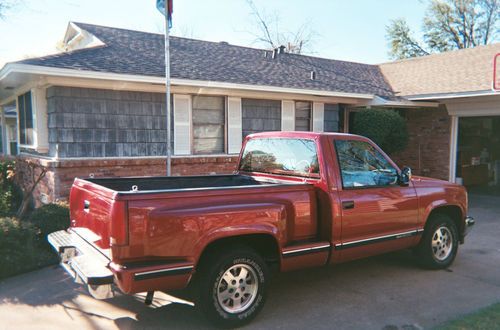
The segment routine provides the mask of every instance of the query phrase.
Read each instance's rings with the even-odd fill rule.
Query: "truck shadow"
[[[85,292],[85,288],[74,284],[72,278],[61,269],[59,265],[54,265],[42,269],[5,279],[0,282],[0,295],[1,303],[24,304],[32,306],[57,305],[74,298],[78,295]],[[47,277],[50,278],[50,284],[48,285]]]
[[[388,274],[399,277],[409,273],[426,272],[418,267],[411,251],[399,251],[393,253],[337,265],[330,267],[308,269],[287,273],[278,273],[273,276],[270,286],[268,300],[261,314],[245,328],[253,328],[258,329],[279,326],[278,320],[290,319],[290,315],[297,317],[296,310],[305,315],[314,315],[315,310],[326,301],[333,301],[354,295],[362,295],[362,286],[367,285],[376,286],[375,282],[388,280]],[[166,327],[180,329],[208,328],[209,324],[192,306],[174,303],[157,309],[141,309],[136,315],[135,319],[130,317],[123,317],[114,320],[116,326],[122,329],[153,329]],[[127,302],[130,297],[124,296],[121,303],[130,308]]]

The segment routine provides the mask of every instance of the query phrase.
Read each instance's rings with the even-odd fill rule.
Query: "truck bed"
[[[259,181],[250,176],[242,175],[214,175],[210,176],[196,176],[174,177],[139,177],[117,178],[90,178],[85,180],[117,192],[129,192],[135,190],[132,188],[137,187],[137,192],[155,192],[172,190],[187,189],[217,188],[228,187],[257,186],[283,184],[284,182]]]

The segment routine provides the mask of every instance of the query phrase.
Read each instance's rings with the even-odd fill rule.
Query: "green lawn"
[[[436,327],[436,329],[441,330],[463,330],[467,329],[490,330],[500,329],[500,303],[498,303],[493,305],[455,320],[446,323],[440,326]]]

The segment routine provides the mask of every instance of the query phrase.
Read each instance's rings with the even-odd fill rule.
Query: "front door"
[[[338,192],[342,210],[341,223],[341,242],[336,242],[335,246],[336,250],[340,250],[342,260],[349,260],[399,249],[411,246],[420,232],[417,228],[418,214],[418,204],[416,192],[411,182],[408,186],[403,186],[398,183],[398,172],[397,168],[384,153],[367,141],[346,136],[335,138],[333,145],[340,170],[340,177],[337,181],[343,183]]]

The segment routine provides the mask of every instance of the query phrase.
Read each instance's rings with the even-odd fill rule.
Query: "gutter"
[[[415,101],[411,100],[407,100],[395,101],[387,100],[375,95],[373,99],[365,103],[360,104],[356,107],[392,107],[407,108],[411,108],[428,107],[435,108],[439,106],[439,102],[424,102],[416,100]]]
[[[492,90],[483,90],[479,91],[471,91],[452,93],[446,93],[424,94],[404,96],[407,99],[412,101],[429,100],[451,99],[458,98],[464,98],[484,96],[488,96],[499,95],[500,93]]]

